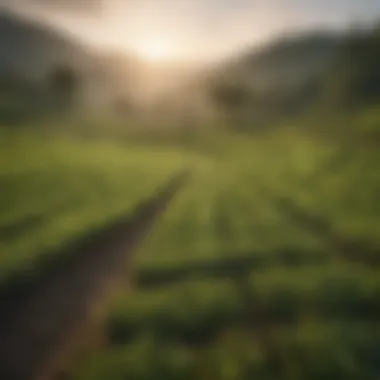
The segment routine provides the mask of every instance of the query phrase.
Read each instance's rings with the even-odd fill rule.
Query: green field
[[[1,132],[0,137],[0,185],[1,189],[0,208],[0,282],[5,282],[17,272],[25,273],[37,270],[39,264],[76,238],[98,227],[103,226],[132,211],[138,203],[147,199],[175,173],[186,167],[192,162],[190,153],[186,154],[177,148],[148,145],[81,140],[77,138],[50,135],[45,133],[9,132]]]
[[[71,240],[132,210],[139,202],[152,196],[157,188],[183,168],[192,168],[192,177],[137,252],[132,273],[136,284],[134,293],[122,297],[110,313],[107,324],[110,343],[75,370],[74,378],[80,380],[226,379],[376,379],[380,371],[380,269],[371,263],[377,262],[380,249],[380,184],[379,153],[375,147],[357,144],[354,150],[348,143],[299,132],[295,128],[259,135],[220,134],[187,143],[144,143],[141,139],[110,142],[21,133],[3,133],[0,142],[0,181],[2,190],[0,226],[1,242],[0,280],[6,281],[15,273],[37,271],[41,262]],[[274,335],[269,338],[280,358],[273,361],[260,336],[260,330],[267,331],[254,318],[258,304],[265,312],[265,319]],[[296,216],[299,209],[308,216],[310,223]],[[228,275],[220,263],[230,262]]]

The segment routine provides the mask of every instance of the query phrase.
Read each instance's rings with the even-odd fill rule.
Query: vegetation
[[[347,111],[351,108],[376,103],[380,94],[380,90],[379,86],[380,80],[378,68],[380,64],[380,27],[378,26],[370,30],[360,31],[353,31],[348,37],[343,46],[343,50],[338,59],[335,63],[326,79],[326,95],[330,104],[342,107]]]
[[[379,25],[361,29],[353,29],[349,33],[339,35],[332,33],[323,32],[290,36],[273,43],[254,53],[240,57],[233,63],[225,66],[207,83],[213,100],[218,107],[222,105],[227,115],[240,116],[233,126],[240,129],[243,124],[249,128],[264,126],[269,127],[282,123],[284,119],[297,118],[311,112],[318,114],[330,113],[330,118],[339,115],[343,118],[371,104],[376,105],[379,98],[379,59],[380,55],[379,38]],[[250,123],[246,123],[247,115]]]
[[[287,39],[225,68],[229,75],[215,75],[206,87],[226,127],[205,125],[203,129],[123,130],[109,118],[87,126],[79,119],[54,123],[54,133],[35,126],[34,130],[8,128],[13,116],[26,115],[22,124],[30,128],[35,118],[22,112],[32,99],[53,95],[18,75],[3,78],[5,90],[0,91],[0,117],[3,123],[0,132],[0,285],[4,288],[21,277],[37,277],[50,269],[48,263],[62,258],[63,249],[77,238],[132,212],[137,205],[155,194],[158,186],[183,168],[191,168],[191,180],[136,254],[132,277],[135,287],[133,295],[123,295],[110,312],[105,329],[109,342],[71,373],[76,380],[108,379],[112,380],[195,379],[229,380],[262,379],[352,379],[377,380],[380,372],[380,233],[380,157],[379,148],[380,124],[379,29],[374,28],[348,36],[321,35]],[[57,66],[46,79],[59,102],[67,113],[83,77],[71,66]],[[117,98],[114,106],[118,113],[129,114],[132,107],[128,97]]]
[[[142,379],[173,378],[252,379],[356,378],[376,379],[378,369],[380,281],[378,267],[372,267],[368,259],[369,252],[378,258],[380,243],[378,232],[380,212],[373,206],[379,202],[374,190],[380,183],[380,175],[376,163],[379,159],[377,151],[372,149],[350,151],[350,156],[345,155],[344,146],[289,130],[254,137],[228,135],[228,144],[222,136],[218,141],[219,151],[217,156],[199,162],[192,182],[173,205],[137,255],[134,278],[137,288],[134,295],[121,300],[110,315],[108,325],[109,345],[79,369],[76,379]],[[309,214],[323,216],[332,225],[333,235],[318,231],[313,224],[302,223],[282,205],[286,198]],[[256,320],[259,308],[263,309],[274,335],[267,337],[279,352],[280,359],[275,361],[260,337],[261,322]],[[333,239],[347,240],[362,244],[356,257],[346,257]],[[244,271],[235,269],[220,271],[218,264],[228,258],[244,263]],[[150,279],[149,288],[143,286]]]
[[[132,211],[137,204],[154,193],[155,189],[186,163],[186,156],[175,148],[122,144],[80,140],[70,137],[50,135],[46,133],[28,133],[22,130],[16,132],[2,131],[0,139],[0,177],[1,189],[0,208],[1,212],[0,223],[1,250],[0,267],[0,283],[4,282],[16,271],[23,273],[32,273],[37,270],[40,261],[53,253],[76,237]]]

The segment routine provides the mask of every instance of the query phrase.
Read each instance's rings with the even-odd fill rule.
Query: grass
[[[140,201],[153,194],[159,185],[181,168],[191,166],[193,174],[190,183],[176,198],[155,229],[139,249],[134,264],[137,291],[117,302],[106,323],[111,343],[77,369],[73,377],[78,380],[115,379],[190,379],[237,380],[253,379],[375,379],[380,370],[379,343],[380,292],[379,269],[368,265],[364,251],[370,246],[374,255],[378,255],[380,215],[378,196],[380,187],[379,154],[373,147],[353,146],[347,141],[338,142],[288,128],[271,134],[251,135],[218,135],[188,142],[131,140],[117,143],[25,134],[9,134],[1,141],[0,182],[5,185],[0,205],[0,225],[1,241],[0,280],[13,271],[35,266],[44,255],[73,238],[130,211]],[[260,328],[247,308],[247,295],[242,293],[241,282],[246,287],[252,306],[262,305],[274,334],[275,344],[281,354],[281,367],[276,369],[257,335]],[[284,200],[300,208],[306,213],[327,220],[335,235],[319,233],[283,208]],[[359,264],[343,259],[331,241],[336,235],[340,239],[364,243],[358,251]]]
[[[56,251],[75,238],[131,212],[137,204],[154,195],[156,189],[172,176],[191,162],[190,156],[175,148],[136,145],[85,140],[46,134],[35,134],[23,132],[2,133],[0,140],[0,182],[1,186],[0,211],[0,282],[5,282],[16,271],[29,272],[35,270],[37,263],[47,255],[54,255]]]
[[[111,341],[109,347],[80,369],[78,379],[108,378],[113,379],[253,379],[317,379],[322,378],[375,379],[379,370],[379,302],[380,293],[379,270],[368,266],[364,259],[362,265],[343,260],[330,241],[332,237],[319,234],[311,227],[298,221],[281,206],[283,198],[288,200],[312,215],[316,214],[327,220],[340,237],[365,242],[365,246],[378,247],[380,214],[377,209],[378,197],[376,190],[380,177],[377,150],[352,149],[347,156],[345,145],[311,137],[291,130],[256,137],[232,136],[227,141],[223,138],[213,145],[214,158],[198,167],[191,184],[174,203],[139,252],[135,266],[142,279],[150,280],[149,289],[143,289],[119,303],[109,317],[108,330]],[[276,344],[282,355],[282,368],[276,372],[257,336],[246,302],[230,273],[213,278],[219,263],[232,258],[237,263],[240,257],[243,264],[248,257],[257,257],[246,270],[237,272],[237,278],[248,282],[253,304],[258,299],[264,307],[275,333]],[[157,278],[157,289],[153,288]]]

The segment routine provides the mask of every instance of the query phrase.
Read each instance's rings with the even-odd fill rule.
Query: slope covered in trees
[[[0,16],[0,118],[3,123],[25,122],[56,111],[63,105],[99,107],[99,105],[106,107],[122,94],[128,93],[131,89],[130,82],[136,70],[136,63],[131,57],[120,55],[113,55],[107,52],[99,52],[77,41],[73,36],[69,36],[60,31],[8,12],[2,12]],[[62,82],[62,72],[65,77]],[[67,106],[62,108],[67,111]]]
[[[234,126],[252,126],[265,125],[306,114],[311,111],[322,113],[328,110],[333,113],[340,111],[360,109],[375,104],[380,97],[380,26],[360,30],[356,29],[340,35],[327,32],[293,36],[278,40],[253,53],[246,54],[224,66],[208,82],[208,91],[218,109],[234,118]]]

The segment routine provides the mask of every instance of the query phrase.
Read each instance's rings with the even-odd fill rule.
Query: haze
[[[149,0],[79,0],[75,1],[55,0],[1,0],[0,4],[4,6],[62,28],[97,46],[118,49],[124,52],[129,52],[151,61],[162,61],[166,60],[177,61],[199,61],[216,60],[227,56],[248,46],[254,46],[288,30],[316,29],[321,27],[336,28],[344,28],[353,23],[367,22],[380,17],[380,2],[376,0],[321,0],[317,1],[305,0]]]

